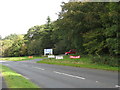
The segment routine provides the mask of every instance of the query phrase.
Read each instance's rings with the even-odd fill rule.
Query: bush
[[[119,66],[118,62],[119,58],[118,57],[110,56],[99,56],[101,57],[97,56],[95,56],[91,57],[92,64],[93,63],[105,65],[113,66],[114,67],[118,67]]]

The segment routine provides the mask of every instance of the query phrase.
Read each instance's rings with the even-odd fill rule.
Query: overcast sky
[[[63,1],[67,2],[69,0],[0,0],[0,34],[3,38],[8,35],[16,33],[17,34],[23,34],[27,33],[28,29],[32,27],[32,26],[45,24],[46,23],[46,19],[49,15],[50,16],[52,21],[56,20],[59,17],[55,14],[61,11],[61,7],[60,6]]]

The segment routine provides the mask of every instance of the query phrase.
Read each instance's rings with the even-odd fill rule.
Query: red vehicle
[[[74,54],[76,54],[76,51],[73,49],[72,49],[67,52],[65,52],[65,55]]]

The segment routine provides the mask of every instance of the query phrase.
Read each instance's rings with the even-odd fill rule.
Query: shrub
[[[93,63],[105,65],[113,66],[114,67],[118,67],[120,65],[118,64],[119,60],[118,62],[119,58],[118,57],[110,56],[95,56],[91,57],[92,64]]]

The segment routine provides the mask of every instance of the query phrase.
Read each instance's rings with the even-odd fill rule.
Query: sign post
[[[63,56],[56,56],[56,59],[63,59]]]
[[[80,54],[79,56],[70,56],[71,59],[75,59],[80,58]]]
[[[53,53],[53,49],[44,49],[44,56],[48,55],[52,55]]]
[[[48,55],[48,58],[55,58],[55,56],[53,55]]]

